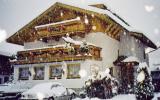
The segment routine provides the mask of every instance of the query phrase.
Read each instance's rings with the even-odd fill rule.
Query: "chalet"
[[[117,15],[107,8],[104,4],[84,5],[83,6],[57,2],[52,6],[18,31],[6,40],[7,42],[24,46],[25,50],[17,52],[17,60],[11,62],[14,67],[14,80],[21,80],[35,84],[46,81],[55,81],[60,82],[69,88],[82,88],[87,77],[92,74],[91,67],[97,67],[101,71],[106,69],[107,67],[111,69],[111,73],[117,78],[118,78],[121,84],[125,86],[129,84],[132,86],[134,81],[136,67],[139,62],[148,62],[148,56],[145,52],[145,49],[149,47],[156,49],[156,45],[141,32],[135,30],[127,23]],[[85,50],[81,50],[81,44],[86,44],[89,49]],[[69,43],[69,47],[67,47],[67,43]]]

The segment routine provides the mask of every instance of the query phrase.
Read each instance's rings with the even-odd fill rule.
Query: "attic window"
[[[103,4],[94,4],[92,5],[88,5],[90,6],[102,9],[107,10],[107,7]]]

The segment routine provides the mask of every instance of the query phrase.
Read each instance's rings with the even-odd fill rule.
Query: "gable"
[[[85,24],[85,28],[84,32],[87,33],[92,31],[93,32],[107,32],[106,34],[110,35],[111,37],[117,39],[118,41],[118,36],[116,36],[115,37],[110,33],[114,33],[111,31],[115,31],[114,34],[115,36],[121,30],[121,27],[113,21],[108,17],[102,14],[96,12],[90,11],[80,8],[67,5],[60,3],[56,3],[40,15],[34,19],[29,23],[22,28],[13,35],[7,39],[7,42],[18,44],[23,46],[24,42],[31,42],[36,40],[40,38],[39,35],[38,33],[37,35],[37,29],[36,31],[35,26],[43,25],[44,24],[60,22],[61,21],[73,19],[77,17],[78,16],[80,16],[82,20],[81,20],[83,23],[86,15],[89,20],[90,24],[86,25]],[[90,30],[86,30],[88,29],[92,29],[92,26],[93,24],[97,25],[96,28],[97,29],[96,31]],[[61,12],[63,12],[63,16],[61,16]],[[94,18],[92,18],[92,15],[94,15]]]

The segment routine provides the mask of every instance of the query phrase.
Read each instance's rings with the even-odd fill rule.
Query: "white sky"
[[[1,41],[4,31],[6,32],[8,37],[15,33],[18,30],[40,14],[52,5],[57,1],[64,2],[72,2],[84,5],[85,4],[104,3],[107,7],[107,5],[115,12],[120,16],[133,27],[139,30],[144,32],[146,36],[150,38],[153,42],[159,45],[160,45],[160,10],[160,0],[0,0],[0,41]],[[2,51],[3,52],[14,53],[19,50],[23,50],[23,47],[15,45],[10,44],[5,42],[1,42],[0,45],[0,52]],[[160,50],[157,51],[150,54],[150,61],[151,65],[154,63],[160,63]]]

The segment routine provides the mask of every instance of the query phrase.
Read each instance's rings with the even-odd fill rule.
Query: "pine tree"
[[[138,71],[137,81],[135,95],[136,93],[136,99],[139,100],[151,100],[154,96],[154,92],[153,94],[154,89],[151,81],[151,78],[146,65],[148,64],[141,64],[138,66],[140,66],[137,71]]]

